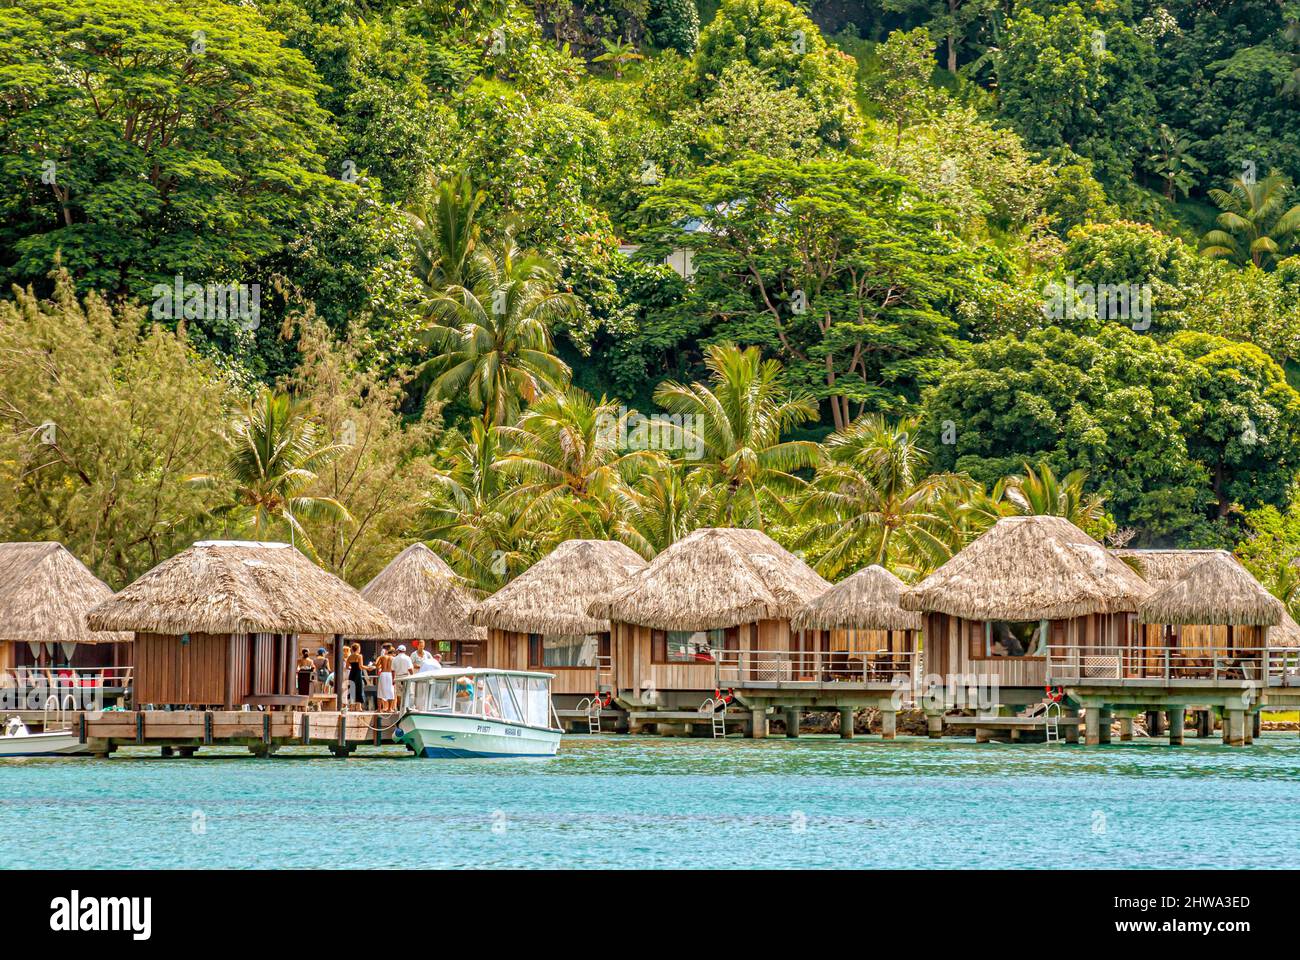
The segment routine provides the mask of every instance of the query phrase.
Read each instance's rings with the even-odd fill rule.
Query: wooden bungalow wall
[[[648,627],[616,622],[613,624],[612,645],[617,690],[639,698],[644,690],[711,692],[716,688],[717,674],[713,663],[654,663],[652,653],[653,631]],[[737,649],[744,652],[761,651],[788,651],[792,649],[791,631],[788,620],[765,620],[737,626]]]
[[[137,634],[134,646],[134,699],[137,704],[215,706],[240,706],[249,695],[272,695],[296,692],[296,673],[294,667],[300,646],[293,635],[261,634],[233,636],[195,633],[184,643],[175,635]]]
[[[1002,687],[1034,687],[1047,685],[1047,657],[988,657],[982,655],[985,640],[984,621],[965,620],[938,613],[925,615],[925,648],[924,673],[941,677],[980,675],[992,678]],[[1120,646],[1127,643],[1130,614],[1097,614],[1065,620],[1055,620],[1050,623],[1049,644],[1087,647]]]
[[[528,665],[529,634],[490,629],[486,645],[485,666],[516,670],[538,670],[554,674],[552,685],[552,694],[591,696],[597,692],[597,672],[595,668],[537,667]]]

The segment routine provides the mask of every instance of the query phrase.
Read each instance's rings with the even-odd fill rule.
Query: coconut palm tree
[[[603,397],[598,401],[582,390],[571,387],[564,392],[545,395],[519,419],[517,425],[498,428],[501,435],[513,448],[500,462],[500,471],[513,482],[510,494],[531,521],[540,522],[561,511],[582,530],[611,534],[624,523],[630,496],[629,480],[642,472],[665,465],[661,457],[641,444],[629,424],[638,415]]]
[[[477,221],[477,213],[485,198],[484,192],[475,189],[467,172],[438,183],[434,200],[416,205],[405,211],[413,226],[414,250],[414,270],[421,283],[426,302],[438,296],[447,286],[464,283],[479,241],[481,229]]]
[[[683,435],[692,448],[687,457],[700,453],[698,467],[717,490],[715,524],[727,526],[752,526],[762,529],[771,514],[787,512],[779,498],[804,486],[792,471],[815,464],[820,449],[817,444],[806,441],[782,441],[784,431],[817,417],[816,402],[806,394],[793,395],[786,389],[782,365],[776,360],[763,361],[757,347],[741,349],[731,343],[708,346],[704,363],[710,373],[710,384],[664,382],[655,390],[655,401],[673,414],[685,417]]]
[[[1022,476],[1012,476],[1005,479],[1003,496],[1011,508],[1010,513],[1022,515],[1046,515],[1063,517],[1079,527],[1085,527],[1105,517],[1104,496],[1085,492],[1087,473],[1082,470],[1075,470],[1058,479],[1048,464],[1042,462],[1036,470],[1030,463],[1024,463]]]
[[[224,474],[195,475],[187,479],[195,487],[225,491],[229,498],[211,512],[216,517],[250,529],[256,539],[266,539],[280,524],[287,528],[292,541],[314,556],[312,544],[299,519],[353,522],[347,510],[336,499],[307,494],[320,469],[333,462],[349,448],[346,444],[324,444],[321,429],[303,402],[289,395],[262,388],[254,399],[246,402],[234,423],[230,437],[231,449]]]
[[[685,462],[677,461],[641,475],[632,488],[629,522],[647,549],[642,555],[651,557],[695,529],[708,525],[717,511],[717,489],[711,486],[704,472],[691,469]],[[629,539],[623,541],[637,549],[642,549]]]
[[[914,577],[932,568],[961,547],[960,538],[953,536],[960,518],[966,479],[950,473],[927,474],[928,454],[916,439],[917,419],[890,420],[875,414],[860,418],[844,430],[831,435],[824,444],[824,455],[800,504],[802,516],[811,523],[800,538],[802,546],[819,548],[820,555],[813,566],[826,577],[835,577],[849,567],[875,563]]]
[[[420,376],[432,379],[432,393],[445,399],[465,395],[487,425],[499,425],[513,420],[521,405],[534,402],[545,393],[563,388],[571,374],[566,364],[552,353],[551,323],[578,310],[578,300],[557,288],[555,269],[546,258],[518,246],[514,226],[506,226],[497,244],[477,250],[463,283],[452,284],[430,298],[426,307],[433,322],[424,332],[429,343],[439,352],[421,367]]]
[[[436,473],[435,484],[424,505],[428,538],[436,550],[467,580],[484,591],[498,588],[538,556],[538,538],[530,533],[517,506],[507,499],[508,487],[499,466],[505,452],[499,430],[476,420],[471,422],[469,437],[455,432],[438,459],[447,465]]]
[[[1293,189],[1287,178],[1276,172],[1258,181],[1237,177],[1229,181],[1229,189],[1212,188],[1208,193],[1222,211],[1216,220],[1218,227],[1202,236],[1202,253],[1208,257],[1226,259],[1243,265],[1250,264],[1263,268],[1270,266],[1294,246],[1297,233],[1300,229],[1300,204],[1289,205]]]

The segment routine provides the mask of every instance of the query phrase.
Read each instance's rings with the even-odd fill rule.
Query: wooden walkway
[[[397,717],[373,712],[279,711],[154,711],[108,711],[71,714],[66,718],[93,755],[106,756],[123,746],[157,746],[167,755],[177,753],[187,757],[203,747],[242,746],[257,756],[267,756],[284,746],[318,746],[336,755],[348,755],[361,746],[391,746]],[[36,710],[24,718],[39,724],[43,715]]]

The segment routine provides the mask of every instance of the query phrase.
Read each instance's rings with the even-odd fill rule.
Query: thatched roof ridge
[[[621,586],[588,607],[591,615],[663,630],[692,631],[723,628],[768,619],[785,619],[830,588],[829,584],[800,559],[794,556],[761,531],[737,528],[701,528],[674,543]]]
[[[645,566],[644,558],[622,542],[598,540],[570,540],[562,543],[549,554],[490,597],[480,602],[471,616],[472,624],[510,632],[554,634],[586,634],[609,631],[607,618],[589,616],[586,609],[592,599],[620,585],[631,575]]]
[[[904,610],[900,605],[900,595],[907,587],[900,579],[880,565],[873,564],[854,573],[799,609],[791,619],[791,628],[797,630],[827,630],[840,629],[895,630],[922,629],[922,618],[919,613]]]
[[[1230,554],[1216,554],[1204,559],[1176,580],[1164,584],[1149,595],[1138,608],[1139,620],[1146,623],[1170,624],[1233,625],[1279,625],[1285,614],[1285,608],[1281,601],[1274,597]]]
[[[1112,551],[1118,558],[1135,561],[1140,575],[1151,585],[1157,588],[1179,578],[1204,560],[1215,555],[1231,557],[1227,550],[1212,549],[1122,548]]]
[[[201,541],[151,569],[115,596],[92,609],[87,620],[93,630],[124,630],[172,635],[191,633],[237,634],[250,633],[306,633],[368,636],[392,631],[395,626],[384,613],[366,601],[357,590],[319,567],[289,544],[236,541]]]
[[[398,626],[380,639],[390,640],[466,641],[485,639],[487,630],[469,623],[478,599],[469,587],[446,562],[425,544],[417,542],[404,549],[361,590],[361,596],[386,614]]]
[[[1097,613],[1132,612],[1151,589],[1137,573],[1068,520],[1053,516],[1005,517],[901,597],[901,605],[908,610],[940,613],[971,620],[1001,619],[1014,620],[1065,619]]]
[[[86,616],[88,610],[112,596],[112,590],[95,576],[77,557],[58,542],[0,542],[0,640],[15,642],[86,643],[122,642],[131,640],[130,634],[93,632],[87,625]]]

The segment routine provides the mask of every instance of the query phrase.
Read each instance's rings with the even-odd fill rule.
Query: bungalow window
[[[602,647],[607,646],[607,635],[599,634],[571,635],[554,635],[529,634],[529,667],[564,668],[595,668]]]
[[[714,663],[714,652],[723,648],[726,637],[726,629],[717,629],[706,631],[654,631],[652,638],[652,661],[656,663]]]
[[[1046,656],[1049,621],[1015,621],[996,620],[985,621],[983,657],[1009,657]]]

